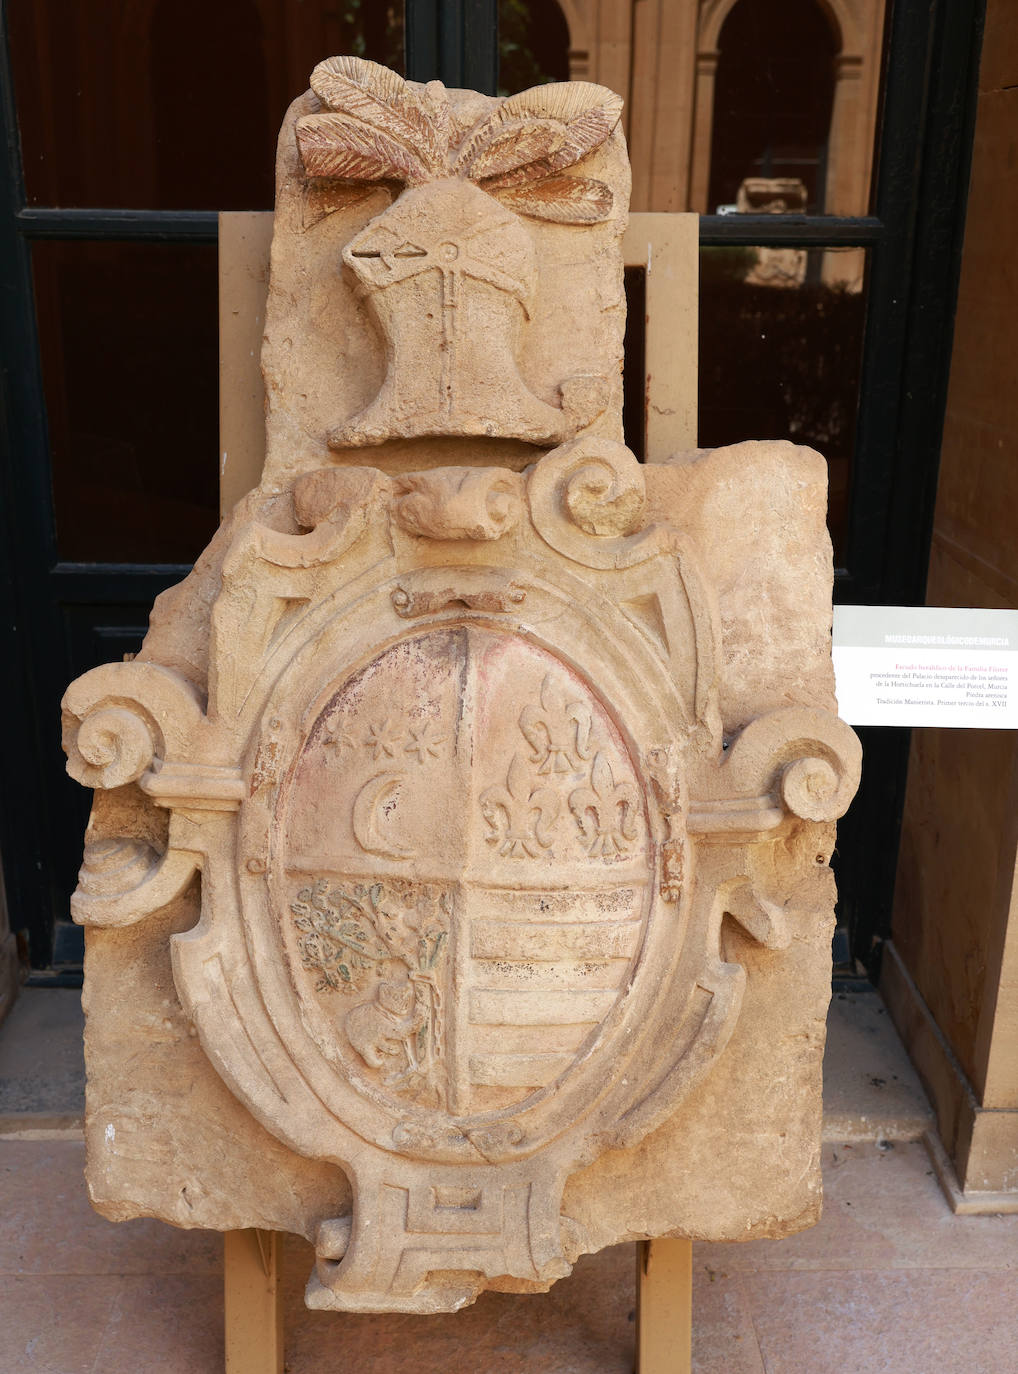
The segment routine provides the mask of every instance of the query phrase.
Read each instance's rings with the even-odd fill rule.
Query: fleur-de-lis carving
[[[530,704],[523,708],[519,721],[521,731],[533,750],[532,762],[538,765],[538,773],[543,774],[573,771],[590,756],[590,736],[592,721],[589,707],[580,700],[567,701],[565,692],[548,673],[543,680],[540,696],[540,707]]]
[[[627,852],[637,837],[636,821],[639,805],[637,789],[627,781],[616,783],[609,761],[600,751],[595,757],[591,772],[591,786],[574,789],[569,798],[569,805],[579,827],[589,854],[593,856],[621,854]]]
[[[561,808],[559,796],[553,789],[546,787],[533,788],[529,769],[521,754],[515,753],[508,770],[506,785],[491,787],[482,792],[479,799],[482,813],[491,830],[487,837],[488,843],[497,847],[500,856],[516,858],[536,857],[553,844],[553,834]]]

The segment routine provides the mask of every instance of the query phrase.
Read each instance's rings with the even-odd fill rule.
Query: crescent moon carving
[[[395,772],[382,772],[372,777],[360,788],[354,801],[352,812],[352,826],[355,837],[365,851],[383,857],[402,861],[413,855],[413,849],[392,838],[383,837],[379,832],[377,822],[378,812],[389,799],[394,799],[399,790],[405,783],[405,775]]]

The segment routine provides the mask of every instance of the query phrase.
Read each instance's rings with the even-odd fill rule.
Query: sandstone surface
[[[722,1240],[787,1234],[818,1218],[821,1071],[833,916],[833,829],[859,782],[859,742],[836,715],[830,657],[831,562],[823,459],[786,443],[757,443],[637,461],[621,441],[622,238],[629,182],[616,97],[586,83],[538,88],[503,101],[411,83],[355,58],[323,62],[283,123],[266,344],[268,455],[261,484],[233,510],[187,580],[158,600],[138,659],[93,670],[67,689],[63,725],[71,775],[97,790],[73,912],[86,927],[87,1178],[95,1206],[114,1219],[151,1213],[183,1227],[288,1229],[315,1244],[311,1306],[360,1311],[452,1311],[488,1287],[540,1292],[581,1254],[626,1239],[675,1234]]]

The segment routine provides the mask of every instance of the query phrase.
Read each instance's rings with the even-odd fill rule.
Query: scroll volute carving
[[[341,1159],[354,1180],[354,1217],[322,1216],[313,1303],[348,1310],[438,1310],[469,1300],[489,1277],[546,1284],[569,1268],[559,1200],[565,1177],[606,1148],[626,1149],[663,1124],[720,1058],[739,1016],[746,969],[725,956],[724,919],[777,955],[794,937],[786,871],[766,853],[795,843],[799,828],[841,814],[859,775],[854,735],[830,714],[801,706],[759,715],[726,743],[717,702],[719,624],[708,580],[678,528],[647,522],[647,472],[622,445],[588,437],[562,445],[521,475],[499,468],[440,468],[388,476],[367,468],[320,469],[293,482],[293,511],[304,535],[249,522],[235,531],[211,614],[210,711],[182,678],[154,664],[113,665],[86,676],[67,692],[68,745],[77,774],[106,787],[137,779],[141,796],[171,813],[165,852],[122,836],[89,846],[73,911],[90,925],[129,925],[175,897],[201,868],[201,903],[216,914],[173,943],[175,986],[215,1065],[262,1124],[301,1155]],[[436,1197],[468,1197],[473,1234]],[[794,887],[794,899],[817,904],[817,880]]]
[[[195,687],[173,671],[156,664],[135,662],[99,666],[76,680],[66,691],[62,704],[64,745],[68,773],[85,787],[113,788],[138,780],[157,761],[185,752],[202,718],[202,703]]]
[[[534,246],[523,217],[571,225],[599,224],[615,213],[615,194],[605,182],[568,171],[608,140],[620,119],[622,101],[607,89],[579,81],[538,87],[494,104],[454,101],[439,81],[420,87],[375,64],[346,56],[323,61],[312,74],[311,87],[324,109],[298,119],[295,135],[305,172],[312,181],[400,183],[402,194],[347,244],[342,259],[362,290],[386,343],[388,370],[380,393],[364,411],[331,429],[328,442],[334,449],[379,443],[396,435],[449,434],[508,436],[549,444],[573,435],[605,409],[610,388],[605,376],[573,376],[557,379],[557,406],[536,395],[520,375],[517,360],[519,333],[538,285]]]
[[[490,1283],[545,1288],[583,1251],[639,1231],[694,1229],[669,1195],[726,1149],[713,1189],[767,1180],[758,1145],[806,1133],[771,1110],[772,1086],[802,1075],[804,1023],[796,988],[767,982],[785,947],[827,977],[818,919],[830,897],[824,847],[858,780],[858,746],[849,728],[810,704],[744,711],[726,731],[721,687],[776,631],[771,601],[753,607],[751,642],[726,646],[709,542],[694,534],[681,468],[647,468],[619,441],[619,413],[590,428],[618,384],[624,183],[617,96],[584,82],[542,87],[502,101],[415,84],[356,58],[322,62],[281,145],[281,193],[265,349],[270,442],[265,476],[176,595],[170,630],[165,602],[139,660],[86,673],[65,695],[65,744],[73,777],[121,793],[97,809],[72,909],[79,922],[105,929],[87,976],[168,1004],[167,956],[181,1010],[197,1037],[144,1049],[166,1076],[122,1073],[134,1036],[104,1027],[91,1060],[104,1121],[89,1143],[94,1165],[140,1209],[181,1219],[177,1178],[168,1204],[163,1163],[186,1156],[201,1180],[187,1224],[237,1227],[237,1209],[318,1239],[309,1305],[347,1311],[453,1312]],[[484,465],[480,444],[419,445],[393,446],[391,471],[333,460],[324,440],[335,449],[431,435],[515,437],[546,448],[524,472]],[[251,1200],[252,1168],[234,1170],[201,1115],[231,1108],[238,1153],[261,1160],[270,1144],[280,1172]],[[378,329],[387,373],[367,407],[362,375],[330,379],[333,358],[357,359],[368,327]],[[761,1103],[746,1104],[744,1062],[725,1080],[724,1055],[754,976],[739,1057],[764,1049]],[[698,1121],[697,1085],[709,1071],[743,1114],[731,1132]],[[149,1175],[121,1173],[144,1155],[111,1142],[144,1093],[144,1132],[158,1138]],[[788,690],[792,701],[824,702],[827,668],[815,654]],[[326,214],[348,187],[381,189],[382,214]],[[801,565],[825,616],[820,515]],[[632,1173],[628,1203],[609,1195],[601,1168]],[[810,1200],[766,1197],[795,1226]],[[582,1226],[563,1202],[567,1184],[587,1206]],[[335,1187],[341,1171],[353,1194],[348,1212]],[[145,918],[181,899],[173,922]]]

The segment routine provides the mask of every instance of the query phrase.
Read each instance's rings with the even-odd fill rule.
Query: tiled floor
[[[948,1210],[920,1142],[884,1147],[869,1143],[825,1147],[827,1202],[821,1225],[786,1241],[694,1246],[694,1369],[700,1374],[1011,1374],[1018,1369],[1018,1217],[956,1217]],[[221,1245],[218,1235],[180,1232],[153,1220],[111,1225],[90,1212],[81,1183],[83,1148],[77,1140],[0,1140],[0,1325],[0,1369],[10,1374],[214,1374],[221,1366]],[[300,1300],[312,1253],[304,1243],[292,1241],[287,1250],[287,1365],[291,1373],[536,1374],[627,1374],[632,1370],[633,1247],[622,1246],[585,1259],[546,1298],[487,1294],[465,1313],[439,1317],[350,1316],[306,1312]]]
[[[821,1225],[787,1241],[694,1246],[694,1370],[702,1374],[1018,1374],[1018,1217],[959,1217],[948,1210],[922,1143],[887,1136],[915,1134],[928,1120],[928,1111],[874,996],[836,999],[832,1011],[828,1126],[854,1139],[825,1146],[826,1207]],[[8,1137],[0,1141],[0,1374],[215,1374],[222,1368],[221,1241],[215,1234],[182,1232],[151,1220],[112,1225],[90,1212],[82,1183],[83,1147],[78,1139]],[[470,1309],[450,1317],[341,1316],[305,1311],[300,1298],[312,1252],[295,1240],[286,1249],[287,1365],[292,1374],[544,1374],[630,1374],[633,1357],[634,1254],[629,1245],[581,1259],[572,1275],[542,1298],[486,1294]],[[60,1120],[61,1094],[39,1083],[39,1044],[12,1046],[9,1023],[0,1036],[0,1117],[17,1100],[24,1125]],[[65,1085],[65,1121],[74,1121],[73,1066],[60,1049],[54,1055]],[[19,1010],[21,1028],[40,1015],[38,999]],[[66,1035],[77,1036],[70,1000],[65,998]],[[45,1022],[61,1021],[44,1005]]]
[[[83,1118],[85,1074],[82,1043],[83,1017],[80,992],[68,989],[24,988],[0,1030],[0,1134],[26,1127],[43,1128],[80,1124]]]

